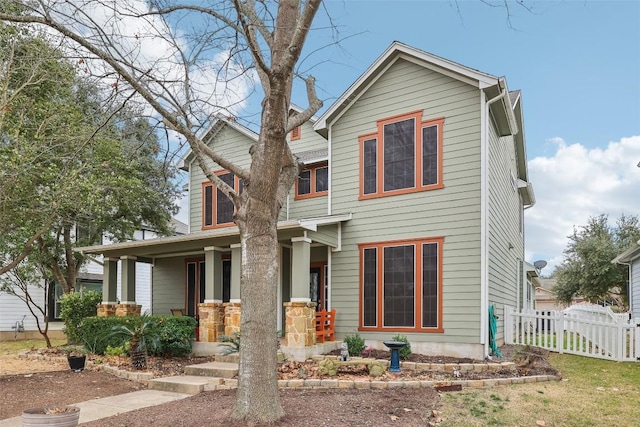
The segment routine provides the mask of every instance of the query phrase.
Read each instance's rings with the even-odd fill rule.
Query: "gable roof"
[[[629,263],[635,259],[640,258],[640,240],[639,242],[634,243],[631,247],[619,255],[610,262],[615,263],[613,264],[620,263]]]
[[[317,121],[314,126],[314,130],[326,137],[328,125],[339,118],[368,88],[375,81],[394,63],[400,58],[434,70],[453,78],[474,86],[486,92],[488,97],[493,98],[501,94],[509,94],[506,84],[506,80],[462,65],[399,42],[395,40],[385,51],[337,100]],[[499,104],[502,108],[492,109],[501,118],[505,118],[504,125],[499,128],[501,135],[516,134],[518,130],[511,103],[508,96],[503,96]]]
[[[203,139],[211,139],[226,126],[227,126],[246,136],[256,143],[258,139],[258,134],[250,129],[236,122],[234,118],[230,117],[225,117],[221,115],[218,115],[210,126],[200,137]],[[180,160],[178,163],[178,168],[184,170],[188,170],[188,164],[192,158],[192,150],[190,149]]]

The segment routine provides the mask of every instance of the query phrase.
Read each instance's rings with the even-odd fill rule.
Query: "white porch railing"
[[[505,306],[504,310],[505,328],[505,344],[531,345],[544,348],[559,353],[566,353],[618,361],[640,361],[640,317],[631,322],[621,316],[604,316],[592,312],[587,314],[582,310],[546,311],[525,310],[519,313],[514,311],[513,307]]]

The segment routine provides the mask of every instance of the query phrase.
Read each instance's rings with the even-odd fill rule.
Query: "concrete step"
[[[239,369],[237,363],[221,362],[216,361],[200,364],[190,365],[185,367],[185,375],[209,377],[232,378],[237,376]]]
[[[184,375],[182,376],[178,376],[158,378],[149,381],[149,385],[148,386],[150,390],[157,390],[188,394],[194,395],[207,390],[213,390],[217,387],[223,385],[225,379],[219,378],[188,375]]]

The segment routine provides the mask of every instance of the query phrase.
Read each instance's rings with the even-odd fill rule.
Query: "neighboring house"
[[[315,117],[290,133],[290,148],[306,165],[281,212],[278,227],[280,270],[278,328],[286,334],[283,349],[293,358],[303,358],[316,351],[314,330],[295,326],[312,324],[315,309],[336,308],[335,328],[338,338],[357,332],[371,345],[384,349],[382,342],[399,333],[408,336],[413,352],[482,358],[489,353],[489,306],[494,304],[498,315],[506,304],[513,307],[526,301],[523,209],[536,201],[528,177],[521,92],[509,92],[504,78],[492,76],[397,42],[392,44],[321,117]],[[232,223],[233,205],[208,181],[189,153],[181,166],[188,172],[190,233],[183,236],[82,248],[84,254],[104,254],[104,290],[100,316],[140,312],[132,292],[136,287],[132,275],[136,260],[152,264],[152,313],[169,315],[176,307],[200,319],[199,340],[210,343],[238,330],[242,307],[240,291],[240,242],[238,228]],[[249,166],[249,147],[257,141],[257,134],[232,120],[218,118],[203,137],[217,152],[244,167]],[[222,179],[239,190],[243,183],[226,170],[216,170]],[[123,277],[122,303],[116,304],[117,276]],[[499,316],[497,340],[503,340],[503,316]],[[122,260],[122,271],[118,273],[118,260]]]
[[[556,278],[538,278],[538,283],[535,288],[535,309],[541,311],[561,311],[568,307],[568,306],[558,302],[555,297],[552,290],[556,283]],[[585,302],[585,299],[581,297],[573,297],[570,305],[580,304]]]
[[[640,240],[632,245],[629,249],[616,257],[612,262],[629,266],[628,289],[628,303],[632,318],[640,318]]]
[[[26,304],[15,296],[0,292],[0,340],[27,339],[37,339],[41,337],[37,327],[35,319],[28,309]],[[49,286],[49,295],[45,295],[44,287],[32,286],[29,290],[31,297],[39,304],[47,304],[50,315],[49,332],[50,337],[64,338],[64,335],[61,330],[63,325],[60,315],[60,299],[62,292],[60,285]],[[77,278],[76,291],[93,290],[102,291],[103,270],[102,256],[95,256],[82,266]],[[135,291],[137,303],[141,305],[142,312],[151,309],[151,265],[147,263],[138,263],[135,271],[137,287]],[[156,238],[157,234],[153,229],[143,228],[134,233],[133,240],[143,240]],[[188,231],[186,224],[173,220],[176,234],[184,234]],[[24,332],[16,333],[16,322],[23,322]],[[120,279],[117,283],[117,294],[120,298]],[[112,243],[106,238],[101,238],[104,245]],[[39,315],[40,325],[44,326],[44,319]]]

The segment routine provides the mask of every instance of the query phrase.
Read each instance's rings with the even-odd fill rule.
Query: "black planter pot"
[[[81,355],[83,356],[68,356],[68,362],[71,369],[75,372],[80,372],[85,369],[86,355]]]

